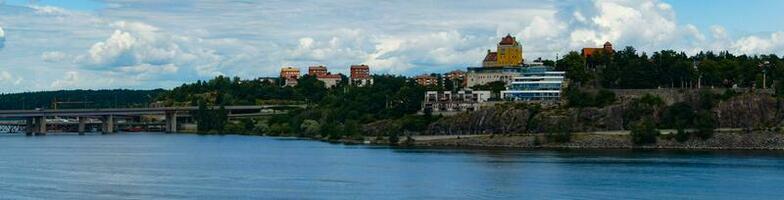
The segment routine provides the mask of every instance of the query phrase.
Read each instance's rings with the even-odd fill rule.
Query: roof
[[[321,65],[319,66],[310,66],[309,69],[326,69],[326,66]]]
[[[280,71],[295,71],[299,72],[299,68],[291,67],[284,67],[280,69],[282,70]]]
[[[458,70],[454,70],[447,73],[450,74],[464,74],[465,72],[466,71]]]
[[[604,46],[612,46],[612,45],[608,40],[605,44],[604,42]]]
[[[361,68],[369,69],[369,66],[365,65],[352,65],[351,67],[352,69]]]
[[[498,43],[501,45],[513,45],[517,43],[515,38],[508,34],[508,35],[502,38],[501,42]]]
[[[603,48],[583,48],[582,51],[582,55],[588,57],[586,56],[590,56],[598,52],[605,51],[605,49]]]
[[[485,62],[492,61],[497,61],[497,52],[488,52],[488,53],[483,61]]]

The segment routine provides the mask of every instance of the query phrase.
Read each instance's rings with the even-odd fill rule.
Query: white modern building
[[[560,101],[562,90],[565,86],[565,72],[561,71],[552,71],[548,66],[531,66],[525,68],[520,75],[513,78],[505,91],[501,91],[501,97],[506,100],[513,101]]]
[[[459,91],[427,91],[423,103],[422,112],[426,112],[429,111],[434,113],[447,112],[452,112],[475,111],[480,109],[482,103],[487,102],[491,95],[491,91],[480,91],[463,90]]]

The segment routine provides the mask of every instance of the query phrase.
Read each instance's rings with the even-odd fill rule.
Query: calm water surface
[[[312,141],[263,137],[144,134],[116,134],[112,135],[53,135],[41,137],[0,136],[0,199],[781,199],[784,180],[784,154],[765,152],[735,152],[591,151],[400,149],[383,147],[338,145]]]

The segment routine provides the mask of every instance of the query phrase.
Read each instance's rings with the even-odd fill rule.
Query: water
[[[400,149],[358,145],[343,145],[303,140],[262,137],[146,134],[116,134],[108,135],[26,137],[22,136],[0,136],[0,199],[779,199],[784,176],[784,154],[765,152],[741,152],[602,151]]]

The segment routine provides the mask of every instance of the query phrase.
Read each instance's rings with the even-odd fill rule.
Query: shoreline
[[[257,136],[275,138],[286,138],[324,142],[333,144],[379,146],[401,148],[423,148],[456,149],[499,150],[667,150],[690,151],[753,151],[784,152],[784,134],[773,132],[755,132],[751,133],[729,132],[717,132],[712,139],[702,140],[694,138],[684,142],[678,142],[668,138],[664,135],[659,136],[657,144],[653,145],[632,145],[628,135],[613,135],[589,133],[583,133],[575,134],[570,142],[562,143],[546,142],[543,134],[495,135],[464,135],[438,136],[413,136],[417,137],[446,137],[442,139],[440,138],[421,140],[409,140],[405,137],[401,137],[398,145],[392,145],[386,140],[378,140],[374,137],[365,137],[373,140],[339,139],[338,140],[318,137],[306,137],[294,135],[264,135],[242,134],[201,134],[189,132],[182,132],[173,134],[200,135],[222,135]],[[537,138],[545,142],[536,145]]]

